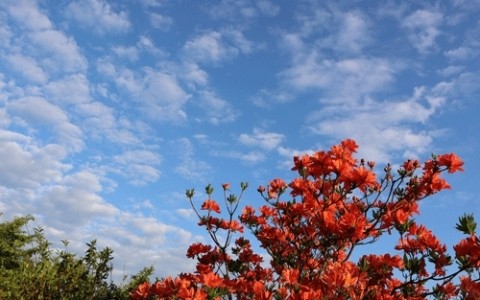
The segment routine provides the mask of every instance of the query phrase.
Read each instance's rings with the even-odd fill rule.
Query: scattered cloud
[[[194,158],[194,147],[192,143],[188,138],[182,138],[177,141],[177,145],[178,149],[176,152],[179,160],[177,165],[175,168],[175,172],[180,175],[188,181],[201,182],[211,174],[213,168],[208,163],[202,160]]]
[[[366,44],[370,43],[370,38],[368,35],[369,30],[369,25],[367,20],[365,16],[358,12],[348,12],[342,16],[341,25],[340,30],[338,34],[335,48],[340,49],[347,52],[356,53],[360,52]]]
[[[68,36],[64,33],[55,29],[48,17],[40,9],[35,1],[22,0],[6,4],[9,15],[13,21],[10,25],[18,25],[17,30],[25,30],[24,34],[17,33],[14,37],[8,33],[8,27],[4,29],[4,39],[11,38],[15,38],[14,42],[10,41],[6,41],[7,51],[12,52],[9,60],[17,69],[21,67],[24,73],[28,79],[33,79],[37,83],[44,83],[47,78],[45,72],[52,74],[57,74],[63,71],[69,72],[82,71],[86,70],[87,64],[86,59],[82,56],[74,39]],[[31,75],[24,72],[28,71],[34,71]]]
[[[75,73],[53,80],[49,81],[44,87],[44,91],[49,100],[53,102],[58,105],[65,105],[69,104],[76,105],[83,103],[87,103],[91,101],[90,90],[89,82],[85,74],[79,73]]]
[[[282,104],[287,103],[293,100],[294,96],[290,93],[286,91],[280,90],[261,89],[255,95],[250,98],[253,104],[259,107],[266,108],[274,108],[278,104]]]
[[[137,61],[139,57],[139,50],[137,47],[133,46],[126,47],[124,46],[116,46],[112,48],[113,51],[118,57],[130,60],[131,61]]]
[[[253,165],[258,164],[265,161],[267,157],[264,151],[255,150],[244,152],[237,151],[233,150],[229,150],[225,151],[214,151],[212,154],[215,156],[228,158],[233,159],[237,161],[240,161],[248,165]]]
[[[247,54],[253,51],[253,43],[247,39],[241,31],[233,29],[227,29],[222,31],[213,31],[211,30],[201,33],[185,43],[182,50],[184,57],[189,60],[201,63],[211,63],[216,64],[222,61],[230,59],[239,55],[240,54]]]
[[[286,170],[291,169],[293,165],[293,157],[298,156],[305,155],[309,154],[310,155],[314,153],[315,151],[314,149],[310,149],[302,150],[290,148],[282,146],[279,146],[277,150],[278,154],[282,160],[282,161],[279,166],[281,169]]]
[[[423,54],[433,51],[436,45],[435,40],[441,33],[440,26],[443,21],[443,16],[439,11],[423,10],[417,10],[406,17],[402,22],[402,26],[408,30],[408,38],[416,49]]]
[[[295,155],[296,156],[307,154],[313,154],[314,152],[314,150],[310,149],[304,150],[294,149],[281,146],[277,149],[279,155],[285,158],[289,159],[290,164],[292,159]]]
[[[195,220],[196,217],[194,213],[193,209],[189,208],[191,209],[180,208],[175,211],[177,214],[184,218]]]
[[[161,164],[162,159],[160,155],[155,152],[148,150],[130,150],[113,157],[113,161],[121,166],[121,173],[128,178],[131,184],[138,185],[144,185],[148,183],[157,181],[161,173],[157,166]]]
[[[424,124],[446,103],[446,99],[440,95],[436,95],[424,87],[415,88],[414,94],[409,99],[397,101],[392,100],[384,101],[376,101],[370,98],[354,109],[347,105],[343,106],[333,106],[322,110],[312,115],[311,124],[311,133],[333,137],[337,140],[348,138],[355,138],[361,146],[361,155],[371,160],[382,162],[392,161],[392,155],[398,151],[402,152],[400,157],[417,156],[427,151],[439,130],[413,130],[410,124]]]
[[[228,102],[220,98],[212,91],[206,90],[199,92],[199,100],[198,104],[205,113],[205,120],[213,125],[217,125],[221,123],[231,122],[235,121],[239,114],[239,112]]]
[[[205,8],[209,15],[216,19],[225,19],[234,20],[236,19],[245,20],[243,19],[250,20],[261,15],[270,16],[268,17],[276,16],[280,10],[279,6],[273,1],[265,0],[254,1],[246,0],[223,0],[219,2],[211,5],[209,5]]]
[[[110,4],[102,0],[87,0],[83,1],[73,1],[68,4],[66,8],[66,15],[81,26],[94,31],[100,34],[104,34],[108,32],[122,32],[128,30],[131,26],[126,12],[115,12],[112,8]]]
[[[252,134],[241,133],[238,138],[239,142],[244,145],[248,146],[259,147],[266,150],[271,150],[275,149],[280,145],[284,138],[284,135],[279,133],[273,132],[266,132],[260,129],[255,128]]]
[[[138,109],[152,120],[180,122],[185,120],[187,116],[184,107],[190,96],[183,90],[175,76],[164,72],[147,67],[140,72],[135,72],[127,68],[117,68],[113,63],[105,61],[99,61],[97,68],[99,72],[109,77],[116,85],[120,89],[125,91],[139,103]]]
[[[444,53],[446,57],[452,60],[460,61],[464,60],[463,61],[471,59],[478,55],[476,51],[468,47],[463,47],[463,46],[455,49],[449,50]]]
[[[41,31],[32,32],[29,38],[33,44],[37,47],[37,53],[45,55],[42,60],[42,66],[50,72],[57,73],[60,71],[70,72],[85,71],[88,65],[85,58],[82,55],[74,39],[68,37],[62,32],[55,30],[47,30]]]
[[[110,218],[119,212],[117,208],[100,197],[97,193],[102,190],[102,186],[97,175],[87,170],[83,170],[73,174],[65,176],[58,184],[50,186],[42,195],[38,200],[40,205],[40,213],[49,212],[49,217],[53,218],[46,223],[57,228],[62,228],[66,233],[73,229],[90,223],[92,219],[99,218]],[[76,215],[76,217],[71,216]]]
[[[459,1],[438,5],[431,1],[421,6],[390,1],[369,6],[362,2],[348,3],[307,1],[283,3],[265,0],[222,0],[200,5],[203,9],[191,10],[191,3],[150,0],[119,2],[103,0],[68,1],[56,6],[49,0],[0,1],[0,155],[4,158],[0,167],[0,212],[9,217],[33,213],[53,243],[69,238],[71,250],[84,252],[84,243],[92,239],[115,250],[115,276],[131,275],[150,263],[160,267],[155,275],[165,276],[192,269],[193,261],[183,259],[185,250],[192,241],[202,240],[190,226],[194,226],[194,216],[178,191],[227,176],[266,180],[290,168],[292,156],[326,148],[344,138],[355,138],[360,145],[360,156],[382,162],[421,156],[436,149],[459,150],[459,154],[474,153],[465,159],[468,165],[477,165],[478,102],[480,77],[478,59],[479,39],[478,6],[471,1]]]
[[[29,30],[35,31],[39,31],[48,30],[52,28],[52,24],[48,17],[40,11],[37,5],[37,1],[33,0],[21,0],[19,1],[9,1],[8,5],[9,15],[17,21],[23,27]]]
[[[40,97],[26,97],[9,103],[7,109],[13,113],[19,118],[21,118],[21,124],[23,124],[33,132],[35,132],[37,127],[45,126],[52,129],[57,136],[57,142],[62,144],[72,151],[80,151],[84,146],[82,129],[70,122],[67,114],[59,107]]]
[[[394,81],[394,74],[399,68],[396,64],[385,59],[377,58],[356,58],[339,60],[321,59],[317,53],[309,53],[302,62],[298,62],[279,74],[285,84],[291,86],[301,91],[315,88],[323,91],[322,102],[332,103],[337,102],[354,102],[369,94],[381,91]]]
[[[150,69],[145,69],[145,75],[142,79],[142,89],[138,95],[140,99],[142,106],[141,110],[145,113],[152,119],[156,120],[175,121],[183,121],[187,116],[184,110],[184,105],[190,96],[182,89],[174,76],[163,72]]]
[[[446,77],[457,74],[463,71],[466,68],[463,66],[459,66],[451,65],[447,67],[446,67],[438,72],[443,76],[447,76]]]
[[[40,84],[44,83],[48,80],[48,76],[43,70],[37,63],[35,59],[31,57],[18,54],[14,54],[7,56],[7,60],[15,71],[21,74],[25,78],[30,81],[34,83],[40,83]]]
[[[140,3],[146,7],[160,7],[167,1],[163,0],[141,0]]]
[[[158,29],[162,31],[168,31],[174,23],[173,18],[157,13],[153,13],[153,12],[149,14],[150,22],[150,24],[156,29]]]
[[[88,137],[90,139],[94,141],[102,140],[104,138],[108,141],[118,144],[129,145],[138,145],[142,139],[141,133],[141,129],[137,128],[130,121],[116,117],[113,109],[100,102],[95,101],[87,103],[81,104],[76,107],[76,111],[83,117],[81,122],[83,130]]]
[[[3,109],[0,109],[0,127],[7,127],[11,122],[10,118],[7,113],[5,109],[1,108]]]
[[[2,131],[0,137],[0,153],[4,158],[9,157],[0,166],[0,185],[4,187],[8,187],[12,189],[33,189],[61,181],[64,172],[71,168],[71,166],[61,161],[66,157],[67,153],[61,145],[49,144],[44,146],[32,144],[31,138],[7,131]]]
[[[448,89],[445,90],[448,96],[453,97],[460,100],[464,105],[471,106],[473,102],[466,99],[471,99],[480,96],[480,87],[478,83],[480,79],[480,72],[473,72],[465,71],[460,74],[449,83],[443,84],[439,83],[436,87],[438,89],[443,86],[447,85]],[[444,89],[439,89],[442,91]]]
[[[209,77],[208,73],[204,70],[200,68],[198,64],[193,62],[183,62],[182,66],[177,71],[180,76],[186,81],[187,85],[191,90],[195,90],[198,87],[205,87],[208,83]]]
[[[269,16],[275,16],[279,13],[280,9],[280,7],[273,2],[272,1],[264,0],[258,0],[260,1],[255,1],[255,3],[259,11],[263,14]]]

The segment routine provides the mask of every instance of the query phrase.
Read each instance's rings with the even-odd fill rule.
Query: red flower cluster
[[[396,175],[392,174],[391,166],[387,164],[382,175],[374,170],[376,163],[353,158],[358,147],[354,140],[346,140],[328,150],[294,158],[293,169],[300,175],[288,184],[278,178],[271,181],[266,187],[261,186],[257,189],[267,203],[257,210],[250,206],[245,207],[239,217],[240,223],[234,219],[239,201],[248,185],[242,182],[240,196],[227,195],[231,184],[223,184],[226,212],[225,219],[220,216],[220,206],[210,197],[214,189],[209,185],[206,189],[208,198],[199,208],[207,213],[202,216],[193,203],[193,189],[186,192],[194,210],[213,241],[213,245],[192,244],[187,252],[187,257],[198,260],[195,272],[140,285],[131,295],[132,299],[242,299],[423,299],[430,297],[438,299],[480,299],[480,238],[475,234],[476,224],[471,215],[462,216],[456,228],[469,236],[454,246],[455,258],[449,255],[446,247],[424,226],[416,223],[412,217],[419,212],[419,201],[451,186],[440,176],[444,172],[452,173],[462,170],[463,162],[454,153],[436,156],[422,164],[415,160],[409,160],[402,164]],[[354,251],[363,245],[376,242],[382,235],[398,233],[399,241],[395,248],[396,254],[363,255],[356,263],[352,259]],[[244,226],[252,233],[266,253],[267,260],[254,252],[250,243],[243,235],[232,242],[232,236],[243,232]],[[290,200],[281,199],[287,190],[290,194]],[[454,262],[459,266],[452,272]]]

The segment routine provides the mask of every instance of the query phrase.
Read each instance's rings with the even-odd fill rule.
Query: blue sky
[[[465,173],[449,177],[453,189],[425,201],[420,219],[450,244],[459,237],[453,230],[457,217],[465,212],[479,214],[480,123],[478,119],[480,88],[480,1],[468,0],[407,2],[403,1],[274,1],[223,0],[219,1],[109,1],[103,0],[55,1],[13,0],[0,2],[0,205],[3,220],[32,213],[54,243],[68,238],[71,251],[83,251],[85,242],[97,237],[100,245],[114,248],[117,274],[133,274],[143,267],[154,263],[160,276],[191,270],[192,263],[183,257],[190,242],[205,240],[184,196],[185,189],[195,187],[201,203],[203,186],[211,182],[219,191],[221,182],[231,182],[234,187],[247,180],[251,187],[243,203],[257,206],[263,203],[255,191],[257,186],[275,177],[289,178],[292,155],[327,148],[345,138],[354,138],[360,145],[359,157],[377,161],[380,166],[389,161],[397,164],[407,158],[428,159],[431,153],[456,152],[465,160]]]

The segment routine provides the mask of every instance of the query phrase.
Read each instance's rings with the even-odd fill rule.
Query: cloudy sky
[[[71,251],[84,251],[84,243],[96,237],[100,245],[113,247],[117,274],[133,274],[144,266],[155,265],[159,276],[190,270],[191,262],[184,258],[185,250],[191,242],[205,239],[184,196],[185,188],[197,188],[197,202],[204,200],[201,191],[208,182],[219,188],[222,182],[232,182],[234,192],[241,181],[249,181],[251,188],[243,202],[256,206],[262,204],[254,189],[275,177],[289,178],[292,155],[327,148],[345,138],[355,138],[361,147],[359,156],[384,164],[389,161],[397,163],[407,158],[427,159],[433,153],[457,152],[466,162],[465,173],[449,177],[454,189],[431,198],[423,206],[422,220],[449,243],[456,239],[453,229],[457,217],[467,211],[479,215],[480,113],[480,4],[479,0],[423,1],[419,4],[404,1],[309,1],[230,0],[208,1],[6,0],[0,2],[0,202],[1,220],[32,213],[54,243],[68,238]]]

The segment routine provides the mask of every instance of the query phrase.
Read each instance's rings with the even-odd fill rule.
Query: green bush
[[[26,229],[29,222],[34,218],[30,216],[17,217],[10,221],[0,222],[0,299],[22,299],[26,300],[49,299],[99,299],[129,299],[129,292],[142,282],[147,281],[153,272],[153,267],[145,268],[127,281],[125,276],[120,286],[111,281],[113,250],[109,248],[97,249],[96,240],[86,244],[87,248],[83,257],[78,256],[65,250],[61,251],[53,251],[41,228],[35,228],[31,234]],[[63,241],[65,248],[68,244],[67,240]]]

